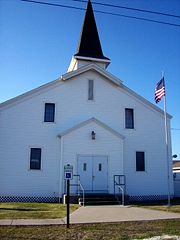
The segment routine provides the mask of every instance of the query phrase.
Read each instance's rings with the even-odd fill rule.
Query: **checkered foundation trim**
[[[166,195],[147,195],[145,196],[129,196],[129,201],[156,201],[165,200],[169,197]],[[173,198],[173,196],[170,197]]]
[[[55,203],[62,202],[62,199],[57,197],[40,197],[24,196],[0,196],[0,202],[31,202],[48,203]]]
[[[0,202],[31,202],[48,203],[55,203],[62,202],[62,198],[54,197],[47,197],[23,196],[0,196]],[[138,201],[153,201],[166,200],[168,196],[166,195],[147,195],[145,196],[128,196],[128,200],[129,202]],[[71,195],[71,200],[70,198],[71,203],[77,203],[77,197],[72,197]],[[170,197],[173,198],[173,196]]]

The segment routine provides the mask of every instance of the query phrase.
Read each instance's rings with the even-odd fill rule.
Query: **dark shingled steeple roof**
[[[93,11],[92,5],[90,1],[91,0],[88,0],[87,8],[81,33],[79,45],[77,51],[77,52],[74,56],[84,57],[95,58],[106,60],[109,60],[109,58],[105,57],[103,54],[100,41],[94,16]]]

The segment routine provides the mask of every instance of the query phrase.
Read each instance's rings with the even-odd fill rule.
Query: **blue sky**
[[[63,8],[23,2],[19,0],[0,0],[0,102],[7,100],[55,79],[56,79],[67,71],[72,55],[76,53],[80,33],[84,16],[84,11]],[[96,21],[104,54],[111,59],[111,63],[107,70],[121,79],[124,84],[154,104],[154,90],[156,83],[161,79],[161,72],[163,69],[166,83],[167,103],[167,110],[173,117],[170,127],[180,129],[180,85],[180,27],[159,24],[98,13],[95,13]],[[180,0],[95,0],[99,2],[169,13],[176,15],[180,15]],[[121,14],[180,24],[180,18],[176,18],[143,13],[139,13],[127,10],[103,7],[104,6],[93,5],[94,10],[109,11]],[[173,154],[177,154],[180,160],[180,130],[172,130],[172,142]],[[47,2],[62,4],[80,7],[87,7],[85,3],[74,2],[70,0],[43,0]],[[157,105],[163,109],[163,101]]]

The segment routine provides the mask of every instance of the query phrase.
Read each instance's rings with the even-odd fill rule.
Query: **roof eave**
[[[132,90],[130,89],[126,86],[122,84],[122,89],[124,89],[124,90],[132,95],[137,99],[139,99],[139,100],[153,109],[159,112],[164,115],[164,111],[158,107],[154,104],[149,101]],[[168,113],[167,114],[168,119],[172,119],[174,117]]]
[[[74,55],[74,58],[79,60],[92,61],[96,62],[105,63],[106,64],[106,68],[111,62],[112,61],[108,58],[100,58],[88,57],[84,56]]]
[[[125,139],[125,136],[124,136],[110,127],[104,123],[93,117],[80,123],[64,131],[57,135],[57,137],[61,138],[66,135],[76,130],[81,128],[81,127],[85,126],[91,122],[94,122],[105,129],[110,132],[114,135],[123,140]]]
[[[113,75],[97,65],[97,64],[96,64],[93,63],[89,64],[77,69],[77,70],[72,71],[65,74],[61,76],[61,78],[64,82],[65,81],[72,78],[76,77],[78,75],[91,70],[97,72],[116,85],[119,86],[122,84],[122,81]]]
[[[0,104],[0,109],[2,109],[8,107],[12,105],[20,102],[24,100],[24,99],[31,98],[35,94],[39,94],[39,92],[41,92],[47,89],[47,88],[51,88],[56,87],[57,84],[63,80],[60,78],[57,79],[43,85],[26,92],[15,97],[1,103]]]

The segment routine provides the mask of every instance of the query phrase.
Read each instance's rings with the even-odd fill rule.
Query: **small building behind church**
[[[57,79],[14,98],[0,104],[0,201],[24,201],[57,202],[62,199],[65,192],[64,183],[64,166],[68,164],[73,165],[74,185],[71,190],[75,194],[79,191],[79,185],[83,188],[85,195],[93,193],[104,194],[114,194],[120,185],[131,200],[153,200],[166,199],[169,193],[172,198],[174,193],[171,159],[171,145],[170,124],[171,116],[167,114],[168,134],[169,166],[167,167],[164,121],[163,111],[127,87],[122,80],[107,71],[110,59],[103,54],[91,3],[89,0],[87,7],[77,52],[72,58],[67,72]],[[170,177],[168,182],[168,173]]]
[[[174,160],[173,163],[173,171],[174,187],[174,196],[176,197],[180,197],[180,160]]]

